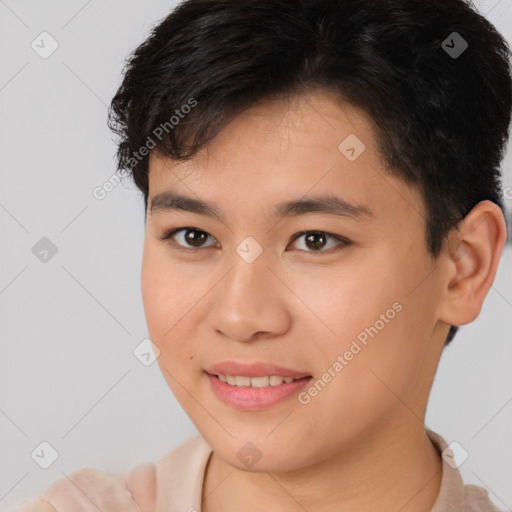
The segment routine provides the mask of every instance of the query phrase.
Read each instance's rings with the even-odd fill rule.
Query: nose
[[[231,259],[231,268],[214,289],[216,294],[209,318],[210,326],[219,333],[230,339],[245,342],[260,338],[266,338],[283,335],[290,329],[291,321],[290,307],[291,293],[276,275],[276,270],[269,268],[269,262],[263,253],[254,261],[249,263],[235,253]]]

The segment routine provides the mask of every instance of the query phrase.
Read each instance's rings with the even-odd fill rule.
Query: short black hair
[[[446,236],[480,200],[491,200],[504,211],[500,167],[509,133],[512,93],[510,47],[493,25],[466,0],[185,0],[153,28],[149,36],[125,61],[123,80],[109,107],[108,126],[118,136],[117,171],[129,173],[144,196],[145,212],[148,206],[148,163],[151,150],[176,160],[189,160],[241,111],[266,99],[290,97],[314,90],[334,91],[340,99],[363,110],[372,120],[380,153],[388,171],[421,191],[426,207],[425,245],[434,259],[440,254]],[[449,345],[459,327],[451,326],[445,344]]]

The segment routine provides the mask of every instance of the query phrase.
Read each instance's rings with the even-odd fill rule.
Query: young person
[[[155,462],[115,475],[87,467],[53,483],[23,511],[158,511],[249,512],[307,510],[438,512],[498,510],[483,487],[464,485],[452,451],[443,437],[424,425],[428,398],[443,349],[453,340],[458,326],[474,321],[493,282],[506,239],[499,168],[510,124],[512,88],[508,46],[492,25],[464,0],[235,0],[188,0],[179,5],[132,55],[111,106],[109,125],[119,135],[118,168],[130,173],[144,197],[146,225],[142,271],[142,292],[149,333],[165,380],[200,433]]]

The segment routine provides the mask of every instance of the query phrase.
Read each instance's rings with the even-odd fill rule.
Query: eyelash
[[[302,231],[294,235],[291,242],[293,242],[302,236],[309,234],[323,234],[340,242],[342,245],[326,250],[310,251],[300,250],[300,252],[315,256],[323,254],[330,254],[338,252],[349,246],[352,242],[342,237],[324,231],[316,230],[309,230],[305,231]],[[176,249],[184,252],[193,253],[203,249],[212,248],[211,246],[203,247],[185,247],[179,244],[175,240],[171,240],[173,236],[181,231],[189,231],[187,230],[197,231],[205,234],[213,238],[209,233],[198,228],[189,226],[185,227],[173,228],[165,232],[162,236],[158,237],[160,241],[166,241]]]

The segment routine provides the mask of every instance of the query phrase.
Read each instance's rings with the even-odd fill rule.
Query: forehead
[[[353,155],[341,152],[338,146],[349,135],[356,136],[365,146],[365,155],[380,160],[377,150],[377,141],[373,129],[373,124],[365,112],[343,101],[331,92],[318,91],[305,94],[265,100],[241,112],[201,151],[190,161],[173,161],[176,170],[209,166],[208,160],[214,159],[220,163],[234,162],[238,159],[244,160],[257,153],[259,160],[281,161],[301,152],[311,154],[334,153],[336,157]]]
[[[313,93],[284,100],[268,100],[239,114],[204,148],[188,161],[175,161],[152,152],[149,164],[149,208],[153,198],[166,191],[172,190],[191,196],[206,198],[228,210],[232,207],[250,212],[250,205],[269,207],[288,199],[335,193],[355,204],[366,205],[381,215],[392,214],[411,208],[421,215],[418,192],[388,173],[378,150],[377,141],[371,121],[362,111],[342,102],[331,93]]]

